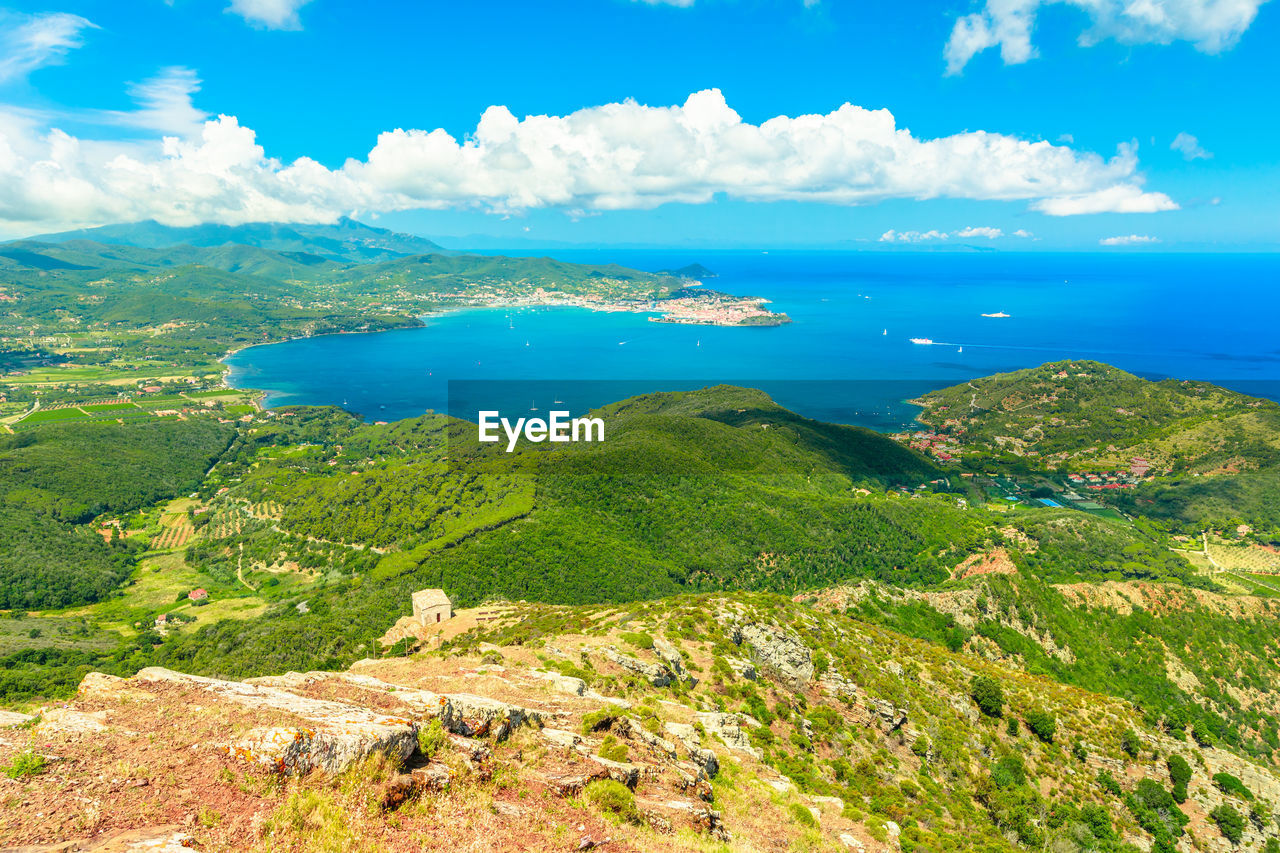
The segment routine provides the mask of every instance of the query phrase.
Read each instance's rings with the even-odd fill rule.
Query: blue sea
[[[724,381],[763,388],[781,404],[812,417],[888,430],[909,424],[916,410],[904,401],[928,390],[1059,359],[1095,359],[1153,379],[1170,377],[1206,380],[1275,400],[1280,392],[1280,255],[937,253],[643,250],[575,250],[549,253],[565,261],[620,263],[647,271],[699,263],[718,273],[706,286],[734,294],[764,296],[794,321],[783,327],[730,328],[652,323],[645,314],[593,312],[570,308],[474,309],[429,316],[423,328],[378,333],[325,336],[245,349],[228,358],[233,385],[266,390],[268,405],[334,404],[373,420],[392,420],[440,410],[474,421],[479,407],[520,414],[556,403],[575,412],[646,391],[686,389]],[[932,345],[912,344],[911,338],[931,338]]]

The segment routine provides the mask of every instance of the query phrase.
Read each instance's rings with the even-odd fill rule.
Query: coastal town
[[[770,301],[759,297],[742,297],[710,290],[695,290],[696,285],[687,285],[667,296],[651,298],[625,298],[596,292],[570,293],[539,287],[527,292],[515,292],[507,286],[472,287],[439,294],[438,299],[446,305],[500,308],[533,307],[574,307],[603,312],[623,312],[656,314],[649,318],[651,322],[697,325],[730,326],[778,326],[792,322],[786,314],[772,311],[765,307]]]

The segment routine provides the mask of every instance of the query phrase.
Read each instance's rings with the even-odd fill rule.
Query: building
[[[426,589],[412,593],[413,616],[422,625],[435,624],[452,618],[453,614],[451,601],[442,589]]]
[[[187,598],[194,602],[206,601],[209,597],[208,592],[202,588],[198,588],[191,591],[187,594]]]

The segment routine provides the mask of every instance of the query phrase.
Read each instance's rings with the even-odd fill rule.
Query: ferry
[[[910,341],[911,343],[921,345],[930,345],[934,343],[933,339],[927,338],[911,338]]]

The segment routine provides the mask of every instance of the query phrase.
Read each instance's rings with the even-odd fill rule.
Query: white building
[[[453,614],[451,601],[442,589],[426,589],[412,593],[413,617],[424,626],[441,622],[450,619]]]

